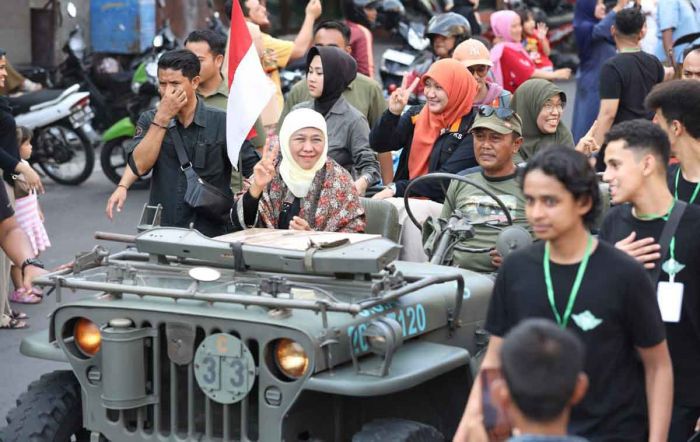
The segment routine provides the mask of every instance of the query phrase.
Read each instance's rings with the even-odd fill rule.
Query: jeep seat
[[[398,211],[392,204],[386,201],[367,198],[360,198],[366,215],[367,223],[365,233],[370,234],[378,234],[395,242],[399,242],[401,227],[399,222]]]

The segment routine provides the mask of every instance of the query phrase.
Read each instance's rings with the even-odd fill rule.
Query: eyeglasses
[[[548,101],[544,103],[543,108],[546,112],[551,113],[552,111],[556,109],[560,114],[564,110],[566,103],[562,102],[555,104],[552,103]]]
[[[477,73],[482,76],[486,74],[489,70],[489,66],[485,65],[473,65],[467,67],[468,71],[473,75],[473,74]]]
[[[478,112],[481,116],[488,117],[495,113],[497,117],[503,120],[508,120],[512,118],[515,113],[512,109],[508,108],[498,107],[494,107],[487,105],[482,105],[478,107]]]

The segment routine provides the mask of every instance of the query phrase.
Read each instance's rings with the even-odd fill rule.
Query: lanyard
[[[693,204],[697,196],[700,191],[700,183],[697,183],[690,199],[687,204]],[[679,167],[676,174],[675,181],[675,199],[679,199],[678,194],[678,186],[681,170],[681,168]]]
[[[593,243],[593,237],[589,234],[588,240],[583,259],[579,265],[578,269],[569,297],[563,317],[561,317],[556,307],[554,296],[554,292],[550,269],[550,245],[548,241],[545,245],[545,249],[543,261],[544,274],[547,291],[548,299],[557,322],[562,329],[566,328],[570,316],[587,267]]]
[[[676,200],[675,198],[672,202],[671,206],[668,210],[664,215],[645,215],[637,214],[635,215],[638,219],[646,221],[650,221],[660,219],[662,219],[667,222],[675,205]],[[669,248],[670,259],[675,261],[675,236],[673,236],[670,241]],[[700,184],[697,185],[692,197],[690,201],[694,200],[697,195]],[[676,189],[677,191],[678,174],[676,177]]]

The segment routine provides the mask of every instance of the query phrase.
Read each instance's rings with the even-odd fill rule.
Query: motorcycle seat
[[[30,108],[35,105],[53,100],[59,97],[64,91],[63,89],[44,89],[39,91],[26,93],[15,97],[8,97],[8,100],[12,109],[13,115],[20,115],[29,112]]]

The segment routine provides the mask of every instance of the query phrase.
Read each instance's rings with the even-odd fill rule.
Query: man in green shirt
[[[342,95],[350,104],[366,117],[371,129],[380,118],[387,106],[381,87],[376,81],[362,74],[358,73],[354,81],[350,83]],[[314,46],[334,46],[351,53],[350,38],[350,30],[345,23],[335,20],[327,20],[318,24],[314,31]],[[313,99],[308,90],[306,81],[302,80],[295,84],[285,97],[284,106],[278,125],[280,127],[285,117],[295,105]],[[377,155],[380,162],[383,182],[388,183],[393,180],[393,170],[390,152]]]
[[[529,229],[525,214],[525,200],[517,180],[518,170],[512,159],[522,144],[520,117],[509,109],[502,108],[496,109],[489,106],[481,106],[470,131],[473,135],[475,156],[482,170],[467,174],[466,178],[485,187],[499,197],[509,210],[515,224]],[[494,249],[500,230],[484,223],[504,223],[507,218],[495,201],[478,188],[459,181],[453,181],[447,191],[440,218],[448,219],[455,210],[460,210],[473,225],[475,234],[473,238],[460,242],[453,251],[452,262],[460,267],[475,271],[488,273],[496,271],[502,259]],[[424,226],[423,231],[424,245],[431,249],[435,246],[435,221],[429,219]],[[489,252],[477,253],[458,250],[462,248],[477,249],[490,249]]]

